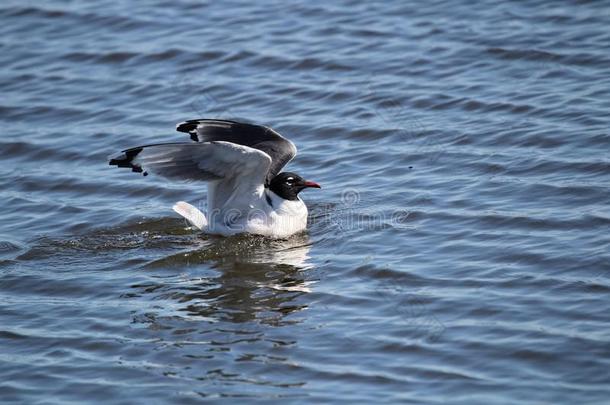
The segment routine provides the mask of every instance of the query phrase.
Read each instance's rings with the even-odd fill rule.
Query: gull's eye
[[[286,183],[288,184],[292,184],[294,182],[294,178],[293,177],[290,177],[286,178]]]

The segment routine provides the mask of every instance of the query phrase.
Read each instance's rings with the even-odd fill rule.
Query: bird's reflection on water
[[[154,282],[131,286],[142,296],[152,294],[155,301],[164,300],[166,306],[171,307],[173,314],[214,322],[221,321],[239,323],[254,321],[266,324],[283,324],[285,316],[306,308],[304,301],[295,301],[298,297],[310,292],[313,281],[307,279],[305,270],[311,268],[309,260],[310,241],[305,233],[285,240],[271,240],[266,238],[249,236],[239,236],[227,238],[200,236],[193,241],[193,249],[164,257],[148,263],[144,268],[151,270],[162,268],[175,270],[178,276],[168,279],[163,277]]]
[[[222,387],[222,396],[243,395],[257,395],[251,390],[244,391],[244,386],[252,387],[271,386],[295,393],[306,384],[297,371],[299,367],[292,358],[291,351],[298,342],[290,328],[299,326],[303,318],[299,315],[308,306],[306,297],[312,286],[309,259],[310,242],[306,234],[279,241],[249,236],[224,238],[201,236],[191,239],[189,249],[150,262],[144,266],[147,282],[133,285],[131,295],[139,309],[133,312],[132,327],[140,330],[151,342],[155,357],[163,374],[182,379],[197,388],[199,394],[207,398],[208,386]],[[274,378],[262,377],[261,370],[272,370],[279,372]]]

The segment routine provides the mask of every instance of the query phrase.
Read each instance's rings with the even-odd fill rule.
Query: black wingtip
[[[176,130],[180,132],[189,133],[192,141],[198,142],[199,140],[197,133],[197,127],[201,121],[201,119],[196,119],[192,120],[188,120],[181,123],[177,125]]]
[[[181,123],[177,125],[176,130],[180,132],[189,133],[195,132],[198,125],[201,120],[202,119],[194,119],[192,120],[188,120]]]
[[[136,156],[142,151],[141,147],[126,150],[116,157],[109,160],[109,165],[124,168],[131,168],[132,172],[141,173],[145,176],[149,174],[143,170],[141,166],[133,162]]]

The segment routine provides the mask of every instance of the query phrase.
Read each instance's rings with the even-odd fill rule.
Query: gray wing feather
[[[266,179],[267,184],[275,175],[277,175],[288,162],[293,159],[297,152],[295,145],[290,141],[269,127],[226,120],[206,119],[187,120],[177,125],[177,131],[189,133],[193,141],[202,142],[224,141],[246,146],[260,150],[267,154],[272,160]]]
[[[151,172],[170,179],[208,181],[234,178],[241,176],[242,183],[263,184],[272,159],[262,151],[252,148],[227,142],[205,142],[195,144],[191,143],[168,143],[142,146],[128,149],[110,159],[109,164],[120,167],[131,168],[132,171],[142,173],[146,175]]]

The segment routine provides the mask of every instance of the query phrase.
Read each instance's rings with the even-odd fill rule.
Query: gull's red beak
[[[311,181],[306,181],[303,183],[304,187],[316,188],[320,189],[321,187],[318,183]]]

